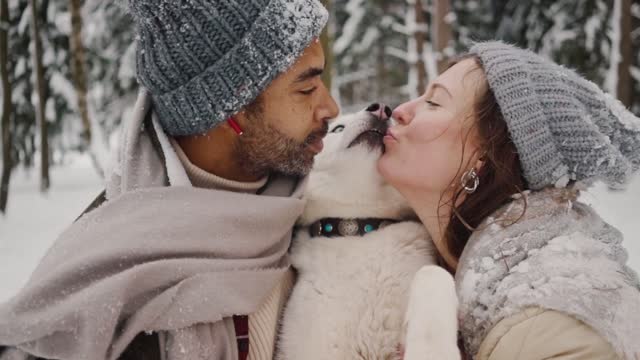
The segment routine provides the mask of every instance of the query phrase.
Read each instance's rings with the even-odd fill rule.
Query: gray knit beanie
[[[525,178],[531,189],[536,190],[552,185],[563,187],[571,180],[586,182],[601,180],[613,188],[623,188],[631,176],[640,166],[640,119],[627,110],[620,102],[604,92],[595,84],[581,77],[575,72],[531,52],[500,42],[476,43],[469,52],[478,55],[481,59],[489,86],[494,93],[508,127],[512,139],[518,151]]]
[[[194,135],[206,132],[252,102],[278,75],[290,68],[314,38],[319,36],[328,19],[328,12],[318,0],[126,0],[125,4],[135,20],[137,29],[137,73],[139,81],[152,95],[154,109],[164,130],[172,136]]]

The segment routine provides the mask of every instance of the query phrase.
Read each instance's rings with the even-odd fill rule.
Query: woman
[[[627,256],[621,245],[621,232],[602,221],[590,207],[577,201],[580,189],[594,180],[600,180],[620,189],[640,166],[640,121],[615,100],[575,73],[527,51],[499,42],[477,43],[469,53],[431,83],[425,95],[398,107],[393,113],[397,123],[385,137],[386,152],[377,165],[381,174],[406,197],[430,233],[446,267],[455,273],[460,304],[461,330],[467,353],[477,359],[640,359],[640,288],[637,275],[625,265]]]

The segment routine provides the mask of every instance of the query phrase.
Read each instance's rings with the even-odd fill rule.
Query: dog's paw
[[[422,268],[415,274],[411,287],[409,301],[405,318],[406,333],[404,355],[404,360],[460,360],[460,354],[457,344],[458,325],[457,314],[458,301],[456,296],[454,278],[441,267],[429,265]]]

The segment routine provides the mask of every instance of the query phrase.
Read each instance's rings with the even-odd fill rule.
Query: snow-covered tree
[[[122,120],[131,110],[136,98],[138,88],[135,69],[135,48],[133,20],[117,2],[98,0],[86,0],[83,11],[83,16],[85,20],[83,31],[88,63],[88,99],[89,117],[92,121],[93,143],[94,150],[103,165],[107,158],[105,141],[119,126]]]
[[[388,80],[393,77],[390,73],[395,66],[390,66],[395,60],[389,61],[384,49],[393,42],[394,33],[391,29],[392,25],[398,21],[398,15],[393,12],[396,6],[385,1],[353,0],[339,0],[333,2],[336,25],[336,35],[333,49],[336,61],[335,65],[336,69],[335,85],[340,91],[341,103],[348,107],[352,105],[361,106],[370,101],[384,101],[383,91],[388,91],[387,95],[391,95],[393,85]]]
[[[339,85],[341,99],[346,108],[361,107],[369,102],[380,101],[394,105],[423,90],[428,79],[427,70],[429,48],[429,17],[427,0],[386,1],[342,0],[334,2],[334,9],[337,27],[334,49],[337,61],[337,72],[336,81]]]
[[[582,75],[602,86],[606,90],[619,97],[638,114],[640,110],[640,90],[638,68],[640,49],[640,0],[535,0],[526,2],[515,0],[452,0],[456,18],[454,26],[457,51],[463,51],[474,41],[501,39],[533,50],[571,68],[575,69]]]
[[[8,27],[9,33],[8,55],[9,82],[12,89],[12,110],[10,120],[10,125],[12,141],[12,164],[22,164],[28,166],[32,165],[35,152],[35,108],[31,102],[31,98],[34,87],[31,80],[32,76],[32,63],[30,59],[29,47],[31,40],[29,29],[29,10],[28,1],[24,0],[9,1],[9,23]]]
[[[9,79],[12,89],[12,103],[13,107],[11,115],[12,149],[14,164],[21,164],[28,167],[34,165],[34,155],[39,151],[40,145],[36,146],[35,138],[37,133],[36,106],[38,99],[35,83],[36,79],[34,68],[34,47],[31,26],[31,7],[28,0],[11,0],[9,4]],[[44,114],[48,127],[48,134],[54,159],[68,147],[61,140],[63,132],[63,125],[73,117],[74,109],[72,105],[73,89],[69,81],[68,25],[64,24],[68,17],[65,0],[38,0],[37,16],[39,21],[42,44],[42,62],[44,74],[43,94],[44,104]]]
[[[330,7],[331,19],[329,32],[334,63],[330,71],[332,92],[347,111],[363,107],[374,100],[396,105],[422,92],[429,81],[445,68],[447,58],[466,49],[475,40],[501,39],[534,50],[576,70],[609,91],[623,95],[623,89],[630,88],[630,100],[626,100],[636,113],[640,113],[640,0],[343,0],[322,0]],[[90,0],[36,0],[41,28],[45,85],[45,116],[50,129],[49,136],[54,164],[62,160],[65,151],[91,151],[99,166],[103,166],[107,155],[106,141],[130,112],[138,90],[135,72],[135,45],[132,19],[116,1]],[[8,78],[11,88],[12,110],[9,118],[12,142],[10,154],[13,164],[33,165],[40,146],[36,144],[37,134],[35,73],[33,69],[29,0],[9,0],[8,24],[2,26],[8,30]],[[80,82],[74,81],[71,46],[72,25],[71,4],[81,7],[82,26],[80,42],[83,46],[86,84],[86,109],[78,95],[84,93]],[[83,136],[89,132],[93,135],[89,144]],[[624,30],[630,17],[631,32]]]
[[[66,0],[38,0],[38,16],[41,26],[40,32],[42,39],[42,59],[44,74],[45,117],[49,126],[49,136],[54,164],[60,161],[68,150],[83,151],[90,149],[96,153],[101,162],[107,157],[106,138],[120,123],[122,115],[132,106],[137,88],[135,77],[135,57],[132,20],[116,3],[111,1],[89,0],[83,7],[82,15],[86,20],[82,38],[86,48],[85,58],[88,71],[88,118],[96,119],[90,125],[96,139],[89,144],[85,142],[86,127],[80,116],[77,90],[72,77],[70,44],[71,26],[70,3]],[[30,28],[31,8],[28,0],[10,0],[9,5],[9,44],[8,59],[9,79],[12,89],[12,100],[13,110],[11,115],[12,143],[12,158],[15,164],[21,164],[29,167],[34,164],[34,155],[39,152],[40,145],[36,146],[37,125],[35,104],[37,100],[33,56],[33,36]]]
[[[470,40],[501,39],[530,49],[576,69],[583,75],[601,84],[606,76],[612,47],[609,31],[613,0],[537,0],[524,2],[516,0],[500,1],[479,1],[466,4],[461,0],[454,0],[456,10],[466,8],[466,16],[458,16],[458,31],[460,44],[468,47]]]

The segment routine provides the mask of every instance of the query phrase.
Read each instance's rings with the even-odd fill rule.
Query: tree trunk
[[[433,48],[437,58],[437,65],[438,73],[441,73],[445,71],[448,65],[448,58],[444,52],[452,38],[452,32],[451,25],[445,20],[450,12],[450,0],[434,0],[433,5],[432,24],[431,37]]]
[[[46,103],[45,92],[44,69],[42,58],[43,54],[42,44],[40,36],[40,30],[38,20],[38,13],[36,0],[30,0],[30,4],[32,12],[32,34],[34,45],[34,65],[36,73],[36,88],[38,96],[38,103],[36,109],[36,113],[40,129],[40,143],[41,165],[41,177],[40,190],[45,193],[50,187],[49,171],[49,156],[48,135],[47,122],[45,114],[45,107]]]
[[[87,86],[85,64],[85,50],[82,41],[82,25],[81,9],[82,7],[81,0],[70,0],[71,24],[71,36],[70,43],[72,63],[71,65],[75,87],[77,92],[78,108],[83,126],[82,138],[89,147],[91,143],[91,121],[90,123],[87,101]]]
[[[619,99],[625,106],[630,107],[632,104],[632,90],[631,67],[633,54],[632,49],[632,44],[631,33],[632,29],[631,22],[631,10],[632,0],[621,0],[620,36],[620,62],[618,66],[618,79],[617,90],[616,92]]]
[[[331,27],[332,18],[329,22],[321,34],[320,39],[324,51],[325,61],[325,68],[322,77],[323,82],[329,91],[333,90],[332,89],[332,75],[334,59],[333,48],[333,35]],[[331,0],[322,0],[323,5],[324,5],[330,13],[331,7],[332,5]]]
[[[427,77],[426,66],[424,60],[424,47],[426,39],[425,29],[426,25],[426,20],[421,0],[414,0],[415,14],[415,31],[414,35],[416,43],[416,50],[417,60],[415,64],[417,71],[417,91],[418,95],[422,95],[426,90],[428,81]]]
[[[640,115],[640,59],[636,56],[632,58],[632,80],[631,78],[632,86],[632,95],[631,93],[632,103],[631,108],[635,115]],[[640,53],[640,0],[634,0],[632,3],[632,16],[631,23],[632,29],[632,36],[631,40],[632,44],[632,54],[636,54]]]
[[[95,169],[100,177],[104,177],[104,169],[93,146],[93,141],[102,141],[102,139],[93,139],[93,135],[90,119],[87,96],[87,80],[86,69],[85,48],[83,44],[82,37],[83,20],[82,19],[82,0],[70,0],[71,24],[70,46],[71,50],[71,65],[74,84],[77,95],[78,106],[78,110],[83,127],[83,131],[81,136],[86,146],[93,163]]]
[[[9,82],[8,63],[8,39],[9,25],[8,0],[0,0],[0,76],[2,79],[2,92],[3,96],[2,103],[2,146],[3,162],[1,179],[0,184],[0,212],[6,213],[10,178],[12,168],[12,164],[11,149],[12,151],[10,124],[11,124],[12,99],[12,89]]]

